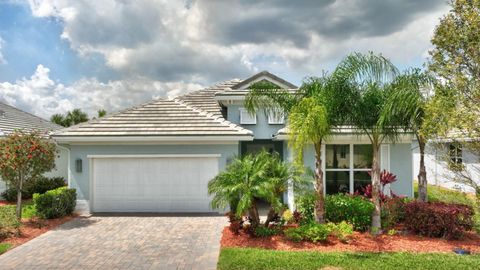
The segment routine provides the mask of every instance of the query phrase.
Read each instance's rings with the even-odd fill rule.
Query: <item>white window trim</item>
[[[463,145],[458,143],[451,143],[448,145],[449,161],[450,162],[456,164],[463,164]],[[452,148],[453,145],[453,149]]]
[[[240,113],[240,124],[256,124],[257,122],[257,120],[256,113],[253,114],[253,116],[249,114],[247,110],[245,108],[241,108],[239,109]],[[251,121],[247,121],[247,119],[244,119],[244,114],[245,112],[248,116],[249,115]]]
[[[285,124],[285,118],[284,114],[280,112],[274,113],[270,112],[269,114],[268,112],[268,124],[272,125]],[[275,117],[276,116],[278,117]]]

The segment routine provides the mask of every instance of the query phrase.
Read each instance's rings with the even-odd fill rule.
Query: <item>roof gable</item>
[[[297,86],[271,73],[267,71],[263,71],[261,72],[256,74],[232,86],[231,89],[246,89],[253,83],[261,81],[267,81],[285,89],[294,89],[298,88]]]

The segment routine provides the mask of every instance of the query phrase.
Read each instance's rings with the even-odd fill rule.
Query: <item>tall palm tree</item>
[[[339,108],[348,108],[351,106],[344,106],[348,99],[340,99],[332,82],[332,77],[327,74],[323,74],[323,76],[318,78],[308,78],[297,91],[293,91],[284,89],[279,89],[273,85],[269,84],[255,84],[251,86],[245,100],[245,106],[249,112],[253,113],[258,110],[263,110],[267,113],[276,113],[280,110],[283,114],[288,115],[288,128],[290,136],[289,143],[293,148],[296,154],[296,162],[302,163],[304,147],[309,144],[313,144],[315,151],[315,170],[314,179],[317,198],[315,206],[315,218],[318,223],[324,223],[324,193],[321,146],[325,139],[330,133],[333,127],[340,122],[342,114],[338,113]]]
[[[418,200],[425,202],[427,201],[427,176],[424,159],[426,143],[428,136],[422,129],[425,117],[425,111],[428,103],[431,97],[431,84],[433,80],[431,76],[419,69],[410,69],[398,76],[394,81],[392,85],[394,91],[387,104],[386,109],[389,113],[383,116],[391,119],[383,119],[383,121],[401,123],[405,131],[412,131],[415,135],[418,142],[420,155],[418,179]],[[391,118],[397,118],[395,121]]]
[[[65,117],[61,114],[54,114],[50,117],[50,121],[58,125],[62,126],[67,127],[65,123]]]
[[[372,145],[373,151],[371,179],[372,179],[372,199],[375,206],[372,216],[372,233],[379,233],[381,228],[380,181],[380,146],[387,139],[394,141],[397,139],[399,133],[398,124],[393,120],[399,120],[392,117],[384,117],[384,115],[389,113],[386,105],[393,91],[391,85],[398,72],[395,66],[388,60],[382,56],[371,53],[366,54],[354,53],[345,57],[337,67],[334,73],[334,77],[339,81],[343,82],[340,87],[346,88],[351,98],[356,100],[349,115],[349,123],[353,125],[367,135]],[[386,121],[388,119],[392,121]]]
[[[70,120],[71,121],[71,125],[75,125],[83,122],[87,122],[89,119],[87,114],[80,109],[75,109],[69,112],[68,111],[66,118]]]

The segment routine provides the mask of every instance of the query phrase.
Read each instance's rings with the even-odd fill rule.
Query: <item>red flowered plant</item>
[[[389,171],[383,170],[380,174],[380,181],[381,185],[380,196],[381,201],[386,201],[389,197],[385,190],[386,186],[397,181],[397,176]],[[368,198],[372,198],[372,190],[373,188],[371,184],[370,184],[361,189],[361,193],[357,191],[356,194],[358,195],[362,195]],[[389,192],[391,197],[394,197],[392,198],[398,197],[397,195],[393,193],[390,188]],[[371,172],[369,172],[369,175],[371,175]]]
[[[14,187],[17,191],[17,217],[21,219],[21,192],[25,183],[31,181],[44,173],[52,170],[55,166],[55,161],[56,145],[52,142],[42,137],[39,133],[34,131],[29,133],[20,131],[16,131],[5,138],[0,140],[0,176],[10,187]]]

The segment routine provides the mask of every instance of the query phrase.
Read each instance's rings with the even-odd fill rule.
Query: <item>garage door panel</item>
[[[218,173],[218,157],[184,157],[174,158],[170,157],[148,158],[130,158],[105,158],[93,159],[93,211],[98,212],[206,212],[212,211],[209,206],[210,200],[207,191],[208,181]]]

